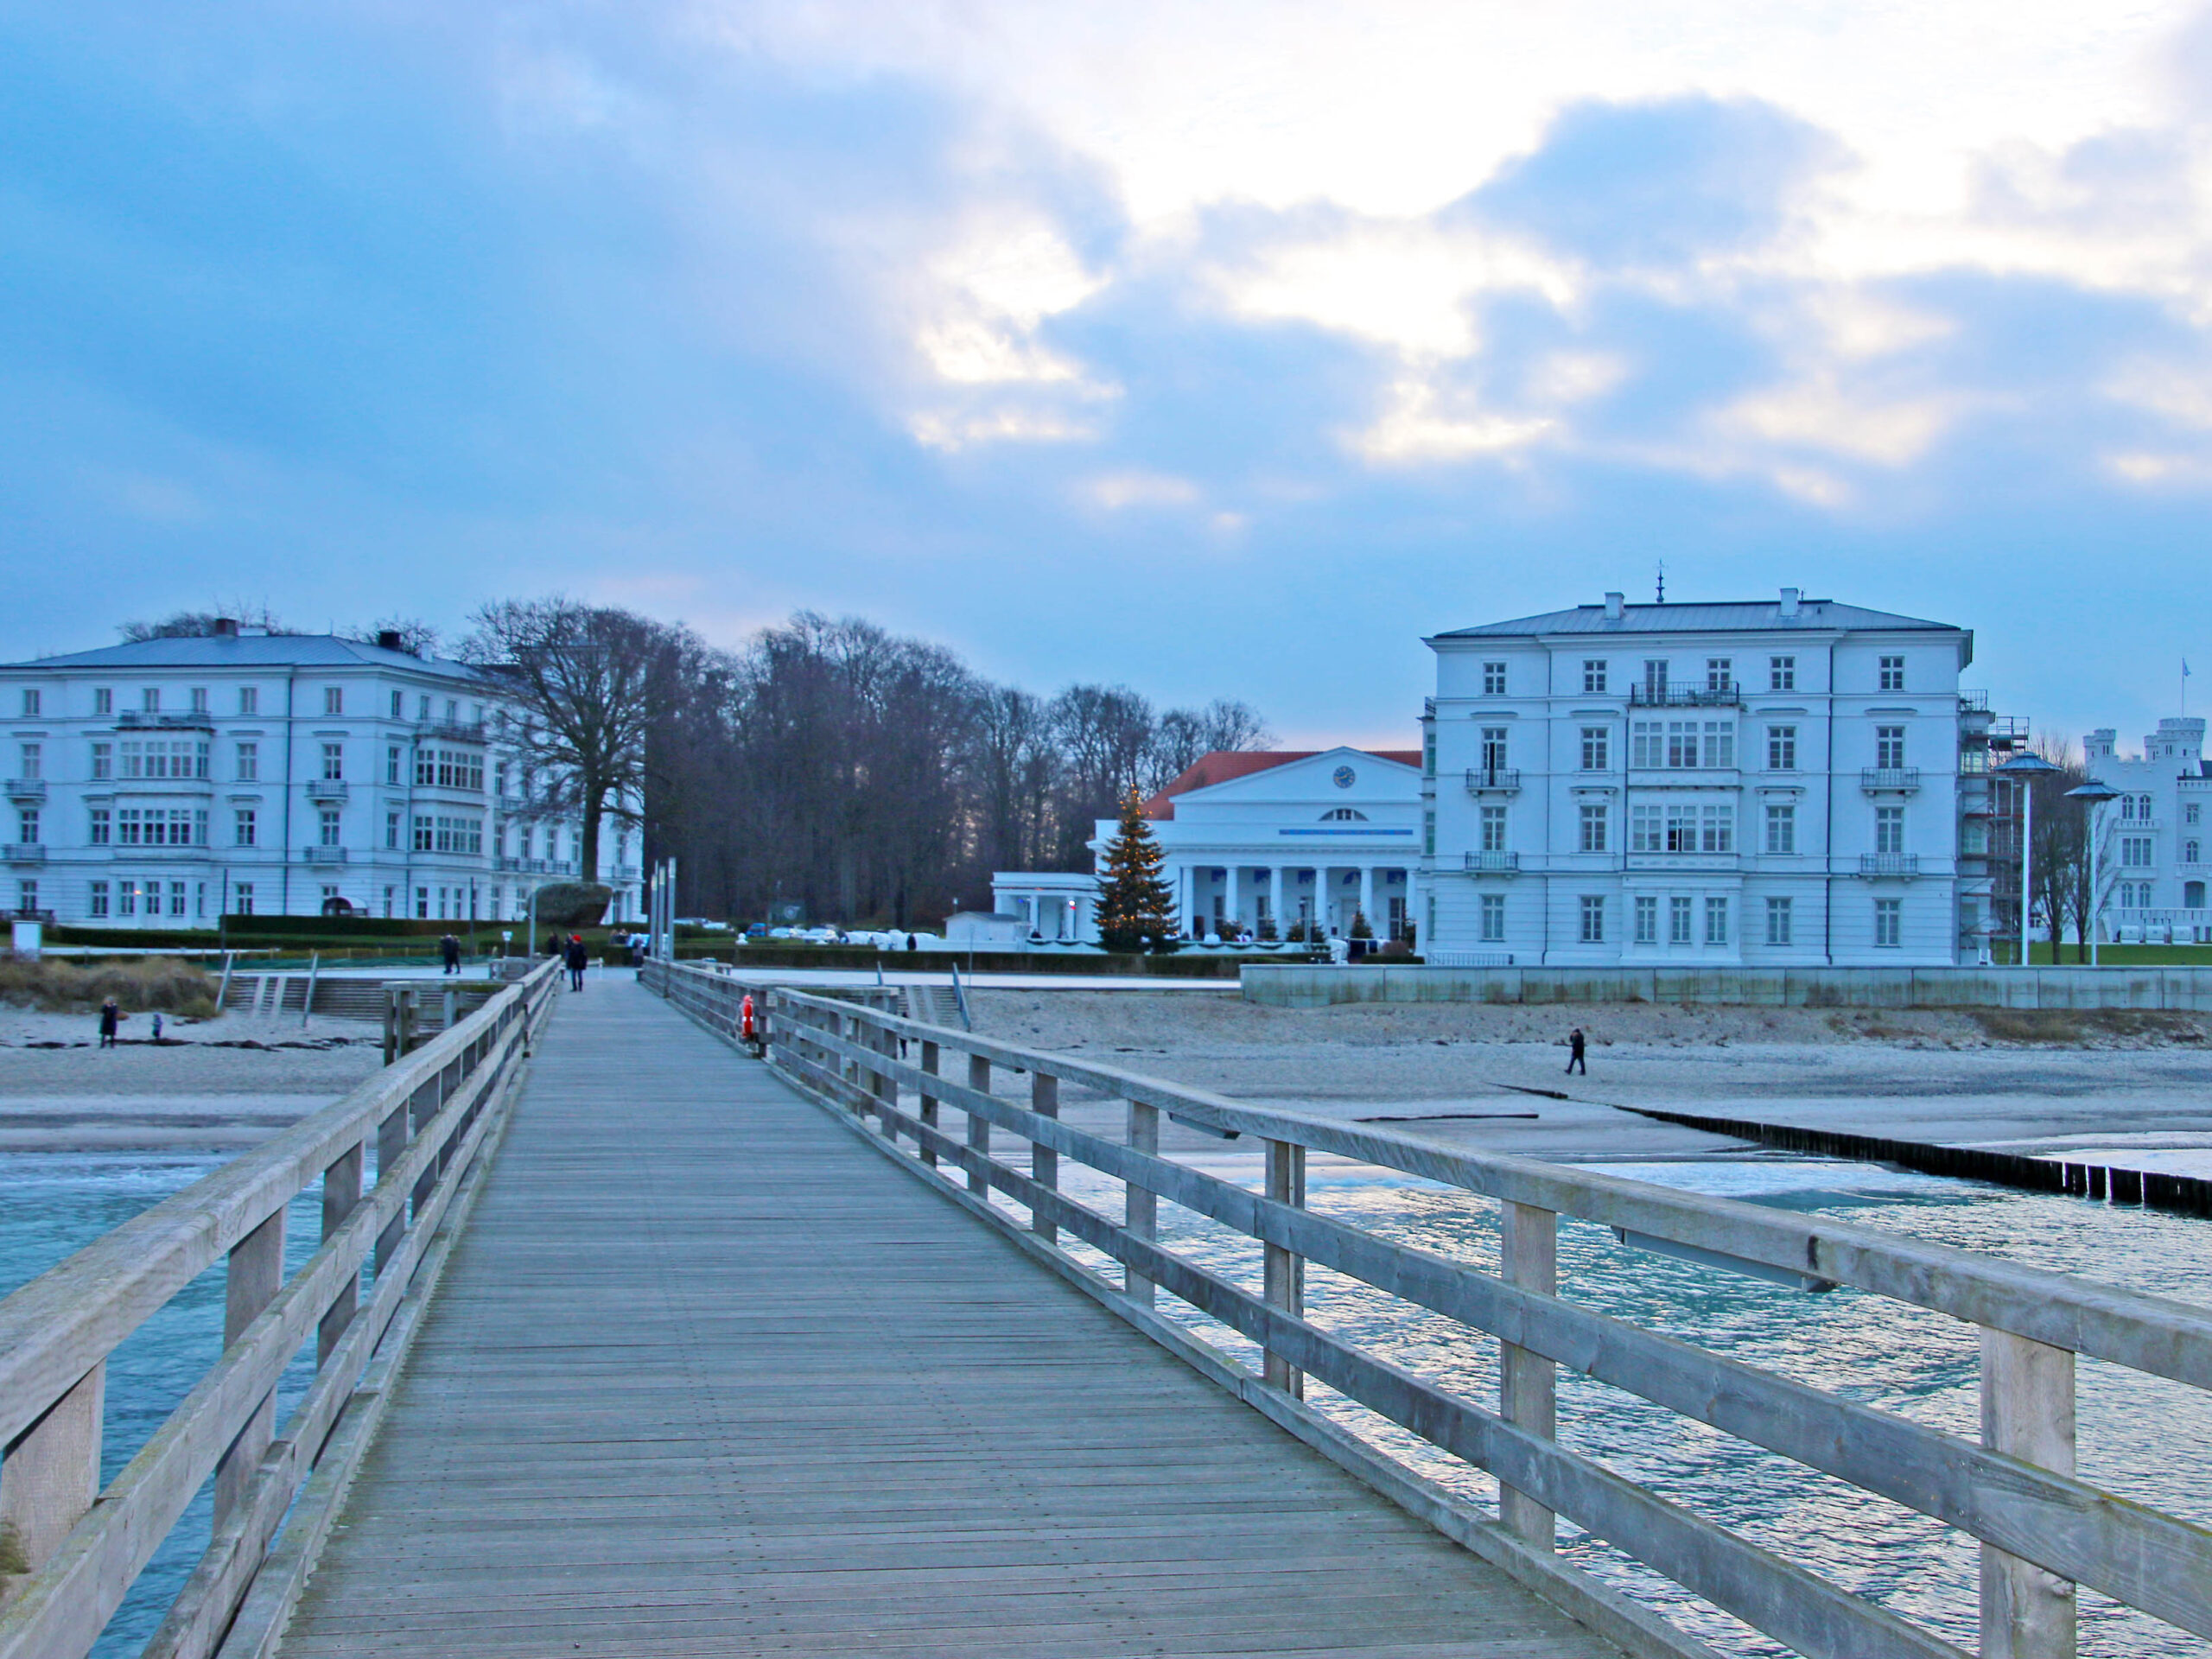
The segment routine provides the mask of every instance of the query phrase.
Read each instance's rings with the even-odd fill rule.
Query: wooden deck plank
[[[539,1051],[501,1154],[282,1650],[288,1656],[720,1655],[890,1656],[1300,1655],[1300,1659],[1595,1659],[1612,1649],[1218,1390],[829,1122],[819,1111],[631,983],[607,976],[563,1002]]]

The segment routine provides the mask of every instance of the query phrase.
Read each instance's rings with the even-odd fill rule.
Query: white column
[[[1375,867],[1363,864],[1359,868],[1360,911],[1378,938],[1382,937],[1383,930],[1378,925],[1375,905]]]
[[[1225,868],[1225,912],[1223,926],[1233,930],[1239,923],[1241,894],[1238,867],[1232,863]]]
[[[1269,869],[1269,890],[1270,916],[1275,926],[1277,937],[1281,938],[1287,931],[1288,926],[1284,906],[1284,869],[1278,863]]]

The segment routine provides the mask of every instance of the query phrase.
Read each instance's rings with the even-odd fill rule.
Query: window
[[[19,776],[25,779],[37,779],[42,777],[42,744],[39,742],[23,742],[19,747]]]
[[[1765,941],[1769,946],[1788,946],[1793,943],[1793,900],[1788,897],[1768,897],[1765,901],[1766,931]]]
[[[1794,725],[1769,727],[1767,733],[1767,768],[1771,771],[1793,772],[1796,770],[1797,728]]]
[[[1585,893],[1580,899],[1580,941],[1585,944],[1602,944],[1605,940],[1605,899],[1604,895]]]
[[[459,703],[457,699],[448,698],[445,705],[445,719],[451,723],[459,724]]]
[[[1661,809],[1655,804],[1632,804],[1630,850],[1633,853],[1656,853],[1662,850]]]
[[[1774,692],[1796,690],[1796,659],[1794,656],[1774,656],[1770,658],[1770,690]]]
[[[204,714],[209,710],[208,690],[207,687],[195,687],[189,689],[190,709],[194,713]]]
[[[251,716],[258,715],[258,688],[251,686],[239,687],[238,713],[244,716]]]
[[[1480,896],[1479,923],[1479,940],[1484,943],[1503,943],[1505,938],[1505,895],[1497,893],[1484,893]]]
[[[402,818],[402,814],[397,810],[389,810],[385,815],[385,847],[389,849],[399,850]]]
[[[1348,807],[1339,807],[1330,810],[1322,815],[1321,822],[1367,822],[1367,815],[1358,810]]]
[[[344,775],[343,758],[345,747],[340,742],[325,742],[321,745],[321,777],[324,781],[342,781]]]
[[[1586,853],[1603,853],[1607,851],[1607,826],[1609,810],[1606,804],[1584,803],[1580,807],[1580,851]]]
[[[2183,883],[2183,907],[2193,910],[2205,908],[2206,883],[2201,880],[2193,880]]]
[[[1585,659],[1582,663],[1582,690],[1585,694],[1601,695],[1607,691],[1608,676],[1607,663],[1603,659]]]
[[[182,917],[188,914],[188,884],[181,880],[173,880],[168,885],[168,914],[173,917]]]
[[[327,686],[323,689],[323,713],[326,716],[343,715],[343,688],[339,686]]]
[[[203,846],[207,844],[207,810],[203,808],[145,808],[124,807],[115,811],[115,844],[132,846]]]
[[[254,741],[240,741],[236,746],[235,775],[238,782],[258,782],[258,742]]]
[[[1885,691],[1900,691],[1904,690],[1904,659],[1903,656],[1883,656],[1879,660],[1879,677],[1878,690]]]
[[[243,848],[251,848],[257,845],[257,810],[251,807],[234,808],[234,845]]]
[[[1905,728],[1902,726],[1882,726],[1876,728],[1877,766],[1887,770],[1900,769],[1905,766]]]
[[[2201,812],[2200,804],[2191,802],[2183,807],[2183,818],[2185,824],[2195,825],[2200,822]]]
[[[93,690],[93,712],[98,716],[110,716],[113,712],[113,693],[111,688],[102,687]]]
[[[435,836],[435,822],[432,815],[418,814],[413,817],[411,850],[423,852],[434,850]]]
[[[1729,944],[1729,922],[1730,903],[1726,897],[1707,897],[1705,902],[1705,944],[1708,946]]]
[[[105,880],[94,880],[89,886],[89,914],[95,918],[104,918],[111,914],[110,884]]]
[[[418,919],[426,919],[429,918],[429,888],[425,887],[418,887],[416,890],[416,915]]]
[[[1904,852],[1904,808],[1901,806],[1880,806],[1876,808],[1876,853],[1885,855],[1897,855]]]
[[[1506,664],[1501,661],[1489,661],[1483,664],[1483,689],[1484,696],[1503,696],[1506,690]]]
[[[1604,727],[1585,727],[1580,729],[1580,767],[1586,772],[1604,772],[1609,770],[1610,761],[1609,729]]]
[[[1733,852],[1733,830],[1735,809],[1732,804],[1705,804],[1700,810],[1700,850],[1704,852],[1726,854]]]
[[[1896,948],[1901,946],[1901,917],[1902,899],[1878,899],[1873,901],[1874,944],[1881,948]]]
[[[1657,902],[1656,895],[1637,895],[1633,902],[1633,942],[1639,944],[1656,944],[1657,916]]]
[[[481,791],[483,785],[483,760],[480,753],[458,748],[423,747],[416,752],[415,782],[417,787],[438,787]]]
[[[421,721],[428,721],[431,716],[431,698],[428,694],[418,695],[416,718]]]
[[[232,902],[235,907],[235,913],[242,915],[251,915],[255,913],[255,887],[252,882],[238,882],[232,887]]]
[[[125,740],[121,742],[121,775],[124,779],[205,779],[208,776],[208,756],[211,746],[207,740]]]
[[[1422,769],[1424,777],[1434,778],[1436,770],[1436,738],[1433,729],[1424,730]],[[507,794],[507,766],[504,760],[495,766],[495,792],[503,798]]]
[[[398,690],[392,690],[390,694],[389,708],[391,719],[397,720],[404,718],[404,692]]]
[[[339,897],[340,893],[338,887],[334,884],[321,884],[321,897],[323,906],[327,907],[330,901]]]
[[[33,807],[18,808],[18,842],[27,845],[38,845],[41,842],[41,813],[39,809]]]
[[[1733,690],[1732,659],[1726,658],[1713,658],[1707,660],[1707,689],[1709,693],[1726,695]]]
[[[388,885],[383,888],[382,911],[383,916],[388,919],[395,915],[395,901],[397,890],[395,887]]]
[[[41,715],[42,705],[42,695],[40,690],[33,688],[22,688],[21,714],[25,717],[37,717]]]
[[[112,839],[112,820],[111,809],[104,807],[90,808],[89,843],[94,845],[111,845]]]
[[[121,917],[134,917],[137,912],[138,891],[137,882],[125,880],[117,883],[117,914]]]
[[[39,909],[40,890],[37,879],[21,879],[18,882],[18,902],[20,909],[25,912],[35,912]]]
[[[142,711],[149,714],[158,713],[161,706],[161,690],[156,687],[142,687],[141,700]]]
[[[1481,768],[1485,773],[1493,775],[1507,767],[1507,728],[1500,726],[1481,728]]]
[[[2147,836],[2127,836],[2120,838],[2120,864],[2124,867],[2142,868],[2151,867],[2154,861],[2154,838]]]
[[[1500,805],[1484,805],[1479,810],[1479,849],[1485,852],[1503,851],[1506,846],[1506,808]],[[549,844],[549,856],[553,855]]]
[[[113,744],[104,741],[95,741],[91,746],[91,778],[95,780],[106,780],[113,778]]]
[[[402,783],[403,752],[401,746],[391,745],[387,747],[385,780],[388,785],[397,786]]]
[[[2182,861],[2186,864],[2194,865],[2202,862],[2201,843],[2194,839],[2183,842],[2183,854]]]
[[[1693,900],[1687,895],[1674,895],[1669,898],[1669,944],[1687,945],[1692,943]]]
[[[1796,808],[1793,803],[1770,803],[1765,807],[1765,830],[1764,851],[1770,855],[1792,855],[1796,854],[1795,834]]]

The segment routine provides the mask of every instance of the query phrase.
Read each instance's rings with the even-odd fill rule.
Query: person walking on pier
[[[440,945],[443,975],[459,976],[461,970],[461,943],[456,936],[449,932],[441,938]]]
[[[588,950],[579,934],[572,934],[566,947],[565,962],[569,976],[572,991],[580,993],[582,988],[583,976],[589,960]]]
[[[1569,1076],[1580,1071],[1586,1077],[1587,1072],[1586,1054],[1586,1040],[1584,1032],[1579,1027],[1571,1030],[1569,1036],[1570,1058],[1566,1069]]]

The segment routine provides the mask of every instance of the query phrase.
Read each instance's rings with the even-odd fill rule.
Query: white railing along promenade
[[[1557,1443],[1554,1384],[1561,1365],[1955,1528],[1981,1542],[1981,1653],[1988,1659],[2057,1659],[2075,1653],[2076,1584],[2186,1630],[2212,1637],[2212,1529],[2106,1492],[2075,1471],[2075,1357],[2085,1355],[2199,1389],[2212,1389],[2212,1311],[1851,1224],[1507,1155],[1459,1149],[1385,1128],[1269,1108],[830,998],[774,989],[764,1012],[773,1062],[908,1167],[1265,1413],[1636,1654],[1708,1654],[1702,1645],[1554,1557],[1554,1516],[1562,1516],[1798,1653],[1829,1659],[1964,1659],[1964,1650],[1925,1625],[1859,1595]],[[1554,1237],[1561,1214],[1619,1229],[1631,1243],[1694,1252],[1717,1264],[1843,1286],[1943,1313],[1980,1327],[1982,1439],[1978,1443],[1577,1305],[1557,1295]],[[1500,1205],[1503,1268],[1491,1274],[1304,1208],[1307,1152],[1330,1153],[1459,1187]],[[1311,1261],[1498,1340],[1503,1384],[1495,1404],[1475,1401],[1305,1316],[1304,1268]],[[1301,1403],[1309,1376],[1501,1481],[1494,1522]],[[1157,1218],[1163,1198],[1259,1242],[1265,1268],[1257,1294],[1161,1247]],[[1262,1194],[1158,1155],[1160,1113],[1220,1135],[1253,1136],[1266,1154]],[[718,975],[654,962],[645,982],[721,1030],[738,991]],[[1261,1374],[1153,1312],[1158,1291],[1179,1298],[1265,1351]],[[1126,1135],[1110,1140],[1058,1121],[1064,1085],[1125,1102]],[[1077,1160],[1122,1184],[1119,1216],[1078,1203],[1059,1190],[1060,1160]],[[1118,1262],[1118,1275],[1096,1272],[1058,1245],[1065,1236]],[[994,1068],[1027,1077],[1027,1105],[991,1092]],[[994,1153],[995,1130],[1027,1143],[1027,1168]],[[1023,1207],[1021,1217],[989,1202],[994,1192]]]
[[[384,1381],[403,1354],[452,1233],[474,1195],[477,1154],[499,1134],[534,1030],[543,1025],[559,970],[549,963],[461,1022],[335,1102],[92,1243],[0,1302],[0,1659],[76,1659],[87,1652],[197,1491],[215,1477],[213,1540],[145,1652],[160,1659],[261,1654],[274,1638],[381,1411]],[[100,1487],[105,1364],[111,1351],[205,1269],[227,1255],[224,1349],[181,1402],[113,1480]],[[284,1219],[292,1199],[321,1185],[322,1244],[288,1280],[284,1274]],[[318,1357],[315,1382],[280,1430],[274,1421],[274,1390],[288,1363],[312,1337]],[[364,1192],[365,1163],[374,1144],[376,1184]]]

